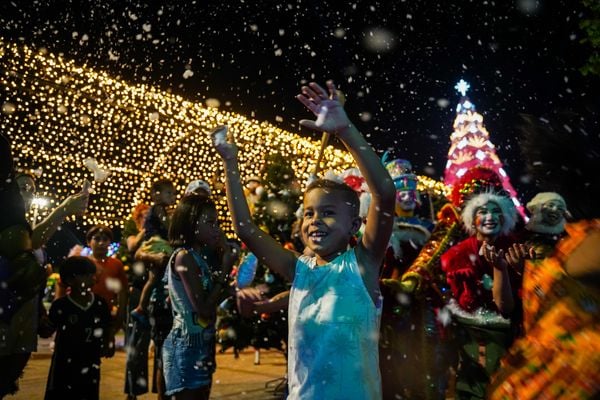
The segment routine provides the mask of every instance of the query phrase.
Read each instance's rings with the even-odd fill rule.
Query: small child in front
[[[59,271],[61,280],[70,290],[69,294],[54,301],[49,312],[49,319],[52,329],[56,331],[55,344],[46,389],[45,400],[68,399],[95,400],[99,399],[100,357],[108,354],[110,338],[110,310],[104,299],[94,294],[91,289],[94,283],[96,268],[92,260],[86,257],[76,256],[67,258],[60,267]]]
[[[391,178],[370,146],[346,115],[333,82],[327,82],[328,92],[316,83],[305,86],[296,98],[318,117],[315,121],[301,120],[300,124],[309,128],[337,135],[354,158],[370,189],[372,197],[363,234],[354,248],[350,247],[350,242],[361,226],[358,195],[345,184],[323,179],[310,183],[304,194],[304,212],[301,228],[302,239],[315,256],[298,255],[286,249],[254,224],[247,205],[240,179],[236,144],[215,140],[215,146],[225,165],[228,203],[236,233],[252,252],[270,268],[292,282],[289,305],[288,382],[290,400],[301,399],[381,399],[381,383],[378,361],[378,335],[382,304],[378,283],[379,269],[392,231],[395,200],[395,188]]]

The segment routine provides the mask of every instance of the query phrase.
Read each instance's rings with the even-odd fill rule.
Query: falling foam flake
[[[437,103],[440,108],[446,108],[450,104],[449,100],[444,98],[441,98],[437,100]]]
[[[389,31],[385,29],[379,28],[374,28],[376,29],[369,30],[365,33],[364,46],[369,50],[375,52],[386,52],[391,50],[395,47],[396,39],[393,34]]]
[[[15,104],[9,102],[5,102],[2,106],[2,113],[10,115],[16,111],[16,107]]]
[[[216,98],[207,98],[205,101],[205,105],[210,108],[219,108],[221,104],[219,100]]]

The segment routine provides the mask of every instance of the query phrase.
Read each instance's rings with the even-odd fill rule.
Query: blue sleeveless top
[[[185,250],[192,255],[199,268],[199,272],[204,290],[209,291],[213,289],[213,284],[211,274],[208,265],[202,256],[195,250],[188,248],[178,248],[172,254],[168,264],[167,270],[162,281],[168,285],[168,290],[172,308],[173,320],[172,330],[181,330],[181,336],[186,337],[188,346],[193,347],[198,347],[202,342],[203,335],[205,335],[209,332],[214,332],[215,326],[215,321],[203,322],[199,321],[198,317],[190,301],[187,296],[183,283],[174,270],[174,263],[177,255],[181,250]]]
[[[364,284],[353,248],[326,264],[318,267],[315,257],[299,256],[289,301],[289,334],[288,357],[289,400],[304,399],[352,400],[381,400],[381,382],[378,358],[378,338],[382,304],[380,296],[376,305]]]

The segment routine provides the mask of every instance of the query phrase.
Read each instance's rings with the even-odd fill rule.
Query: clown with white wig
[[[492,192],[485,192],[476,195],[467,200],[463,207],[461,216],[464,228],[470,236],[448,250],[441,258],[441,264],[453,296],[449,306],[458,327],[459,363],[457,371],[456,398],[483,399],[485,395],[485,389],[491,374],[498,368],[500,359],[513,339],[513,326],[519,322],[518,314],[519,304],[518,292],[521,284],[519,271],[529,252],[528,247],[515,243],[515,237],[511,235],[517,221],[517,211],[511,199],[506,196]]]

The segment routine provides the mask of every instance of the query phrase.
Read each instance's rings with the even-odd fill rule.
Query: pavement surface
[[[231,349],[223,353],[217,353],[217,369],[213,377],[213,386],[210,399],[219,400],[231,399],[252,400],[270,400],[283,399],[283,390],[285,386],[283,379],[286,372],[286,361],[282,352],[274,350],[262,350],[260,356],[260,365],[254,365],[255,353],[251,347],[240,353],[239,358],[235,358]],[[15,396],[7,396],[5,400],[43,400],[52,351],[52,341],[40,339],[37,353],[34,353],[24,372],[24,375],[20,382],[20,390]],[[100,391],[100,400],[127,399],[124,393],[125,361],[125,351],[117,350],[114,357],[109,359],[102,359]],[[137,397],[138,400],[157,399],[157,394],[147,394]],[[152,371],[152,356],[149,356],[149,371]],[[117,346],[120,340],[117,336]]]

